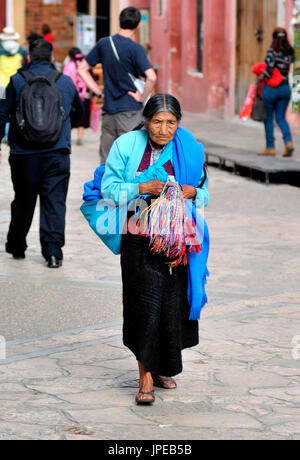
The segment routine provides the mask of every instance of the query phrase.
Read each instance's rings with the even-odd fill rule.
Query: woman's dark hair
[[[84,57],[81,50],[77,47],[72,47],[69,51],[69,55],[72,61],[81,61]]]
[[[173,96],[169,94],[161,93],[154,96],[150,98],[145,107],[143,112],[143,116],[145,121],[135,128],[134,131],[142,129],[145,125],[145,123],[149,122],[155,115],[161,112],[168,112],[175,116],[178,122],[181,120],[182,116],[181,107],[179,101]],[[206,180],[207,176],[207,166],[205,163],[203,167],[204,171],[204,177],[199,187],[202,188]]]
[[[181,108],[179,101],[173,96],[169,94],[161,93],[154,96],[150,98],[145,107],[143,112],[143,116],[146,121],[150,121],[155,114],[162,112],[169,112],[176,117],[177,121],[180,121],[182,117]]]
[[[119,19],[120,24],[120,28],[125,29],[133,30],[137,28],[141,20],[141,14],[139,10],[137,8],[133,7],[128,7],[121,11]]]
[[[157,113],[164,112],[168,112],[175,116],[178,122],[182,119],[181,107],[179,101],[173,96],[169,94],[161,93],[151,97],[144,108],[143,114],[144,120],[141,124],[137,126],[134,130],[139,130],[143,128],[147,122],[149,122]]]
[[[38,39],[31,43],[29,47],[29,54],[32,62],[33,61],[40,61],[44,60],[47,61],[51,61],[53,50],[53,46],[47,41],[43,39]]]
[[[278,27],[274,30],[273,35],[273,41],[271,45],[271,49],[272,47],[276,52],[280,52],[280,51],[288,55],[292,55],[296,54],[294,49],[289,42],[287,32],[284,28],[280,27]]]

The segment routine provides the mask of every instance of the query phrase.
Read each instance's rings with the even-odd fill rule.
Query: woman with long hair
[[[147,103],[143,112],[144,122],[142,127],[121,136],[114,142],[105,165],[105,171],[100,183],[100,166],[94,180],[85,187],[85,203],[81,210],[100,237],[115,254],[121,254],[121,262],[123,289],[123,344],[130,349],[137,359],[139,372],[139,391],[136,397],[136,404],[150,404],[155,401],[154,386],[169,390],[176,388],[176,382],[172,377],[182,372],[182,350],[198,345],[198,321],[201,310],[206,303],[205,285],[208,272],[206,267],[209,245],[208,229],[198,210],[208,205],[208,180],[204,165],[204,150],[190,131],[180,128],[181,108],[177,99],[169,94],[156,94]],[[112,203],[119,208],[119,230],[108,235],[106,226],[101,238],[101,224],[103,217],[91,214],[93,207],[99,212],[100,194],[106,203]],[[150,237],[148,225],[151,225]]]
[[[284,28],[278,27],[273,31],[273,41],[270,48],[267,53],[265,61],[267,65],[266,69],[259,79],[266,80],[270,79],[275,68],[279,70],[283,78],[279,86],[275,87],[271,87],[265,84],[262,89],[263,98],[267,113],[267,118],[265,121],[266,143],[266,148],[262,151],[257,154],[276,156],[274,132],[274,114],[277,123],[282,133],[285,146],[283,157],[288,157],[292,156],[294,149],[290,128],[286,119],[286,113],[291,96],[291,89],[289,83],[289,74],[290,66],[294,61],[295,57],[295,53],[294,49],[289,42],[287,32]]]
[[[74,47],[69,50],[69,56],[70,60],[66,64],[63,70],[63,74],[68,76],[72,79],[81,100],[82,100],[84,107],[84,114],[82,118],[79,123],[73,124],[71,115],[71,122],[72,128],[77,128],[77,145],[83,145],[83,138],[85,129],[89,128],[90,124],[89,120],[90,112],[90,94],[88,89],[86,85],[77,72],[78,67],[84,56],[81,51],[78,47]]]
[[[42,26],[42,35],[43,39],[49,42],[53,47],[54,45],[54,37],[52,33],[52,31],[49,25],[49,24],[44,23]]]

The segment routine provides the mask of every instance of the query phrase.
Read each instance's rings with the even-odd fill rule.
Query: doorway
[[[266,53],[272,41],[272,33],[277,25],[277,20],[278,0],[237,0],[237,29],[236,52],[236,69],[235,110],[238,114],[241,109],[248,91],[249,86],[254,80],[254,75],[251,71],[252,66],[257,62],[261,62],[265,60]]]
[[[97,41],[102,38],[110,35],[110,0],[97,0],[97,16],[96,23],[97,37]]]
[[[89,13],[89,1],[85,0],[77,0],[77,13],[82,14],[88,15]]]

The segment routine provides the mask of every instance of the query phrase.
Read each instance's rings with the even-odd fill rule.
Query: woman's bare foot
[[[152,373],[153,382],[155,386],[166,389],[173,389],[177,388],[177,385],[174,379],[170,377],[163,376],[157,375],[159,374]]]
[[[153,381],[152,377],[151,372],[148,372],[145,367],[142,363],[138,362],[140,375],[139,384],[139,389],[140,389],[138,394],[136,397],[136,402],[139,404],[145,404],[154,402],[155,398],[154,395],[154,390]]]

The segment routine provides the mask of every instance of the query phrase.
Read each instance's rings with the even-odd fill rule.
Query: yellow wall
[[[12,24],[16,31],[20,34],[20,38],[19,42],[22,46],[26,46],[25,27],[25,0],[12,0],[13,2],[13,24]]]

